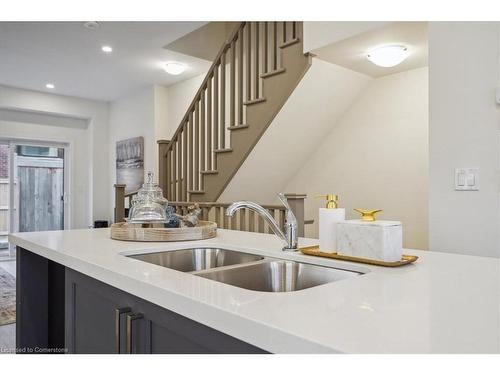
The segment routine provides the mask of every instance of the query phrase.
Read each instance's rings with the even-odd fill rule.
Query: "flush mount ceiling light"
[[[99,28],[100,25],[99,24],[97,21],[88,21],[83,24],[85,28],[87,28],[93,30]]]
[[[110,53],[114,50],[113,49],[111,46],[107,45],[103,45],[101,48],[102,51],[106,53]]]
[[[174,75],[178,75],[182,73],[186,70],[186,65],[183,64],[179,62],[167,62],[163,65],[163,69],[169,74]]]
[[[54,89],[55,87],[55,85],[51,83],[48,83],[44,86],[46,86],[46,88],[50,89]]]
[[[366,56],[369,61],[378,66],[383,67],[393,67],[403,62],[409,55],[408,48],[403,45],[387,45],[375,48],[369,52]]]

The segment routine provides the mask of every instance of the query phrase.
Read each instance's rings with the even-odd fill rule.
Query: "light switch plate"
[[[479,189],[478,180],[479,168],[455,168],[455,191],[478,191]]]

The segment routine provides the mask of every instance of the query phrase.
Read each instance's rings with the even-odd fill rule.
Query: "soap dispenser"
[[[337,236],[337,223],[345,220],[345,209],[338,207],[339,203],[339,199],[338,195],[329,194],[317,196],[317,198],[321,197],[326,199],[325,207],[319,209],[319,234],[320,250],[321,252],[334,253],[336,252]]]

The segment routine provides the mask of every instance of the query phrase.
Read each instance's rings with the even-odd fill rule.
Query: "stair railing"
[[[241,22],[222,46],[180,124],[170,141],[163,149],[160,157],[165,159],[160,168],[160,185],[163,189],[166,197],[171,201],[190,201],[190,192],[202,192],[204,188],[204,175],[217,173],[217,154],[230,151],[230,130],[252,125],[246,124],[245,105],[264,100],[262,93],[262,78],[282,71],[280,49],[298,41],[298,22]]]
[[[216,222],[219,228],[264,233],[272,233],[272,231],[264,220],[252,211],[245,209],[238,210],[232,218],[225,215],[225,210],[232,203],[210,202],[200,202],[199,205],[202,210],[201,219],[208,220]],[[125,185],[115,184],[115,223],[119,222],[123,222],[126,215],[126,206],[130,207],[132,198],[138,191],[125,193]],[[312,224],[314,220],[304,220],[304,200],[308,196],[304,194],[286,193],[286,197],[297,219],[299,228],[299,236],[304,236],[304,226],[307,224]],[[283,228],[286,211],[285,207],[281,205],[263,205]],[[170,201],[169,205],[173,206],[178,214],[185,215],[189,206],[194,202],[180,201]]]

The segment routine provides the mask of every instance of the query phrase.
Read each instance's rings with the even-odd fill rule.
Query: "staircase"
[[[222,47],[170,142],[161,147],[159,181],[169,201],[184,201],[215,202],[231,179],[269,126],[311,64],[310,56],[303,53],[302,38],[302,22],[241,22]]]

